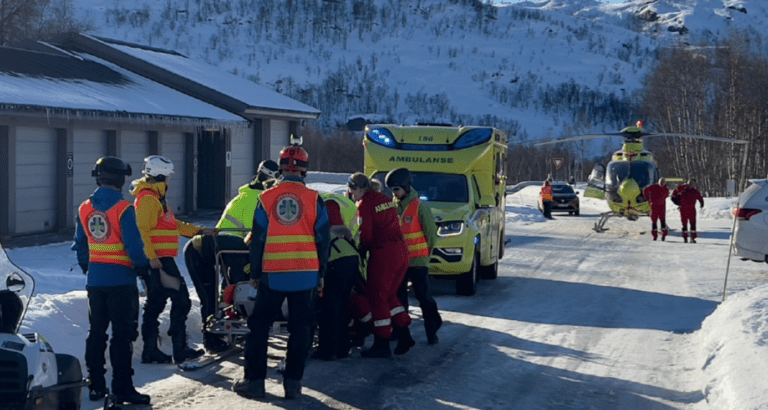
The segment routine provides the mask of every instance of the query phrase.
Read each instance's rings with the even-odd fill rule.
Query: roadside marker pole
[[[727,284],[728,275],[729,271],[731,257],[732,253],[734,236],[735,231],[736,215],[734,214],[729,246],[729,252],[726,271],[724,283],[724,286],[722,300],[723,301],[725,300]],[[737,199],[736,206],[737,211],[739,207],[739,203]]]

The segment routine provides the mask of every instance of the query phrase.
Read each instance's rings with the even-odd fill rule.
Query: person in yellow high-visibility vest
[[[217,237],[200,235],[195,235],[184,247],[184,257],[186,266],[200,300],[200,306],[203,329],[210,316],[215,313],[215,305],[218,300],[215,268],[217,251],[248,251],[249,247],[245,240],[247,232],[229,231],[226,229],[251,229],[254,214],[261,194],[267,189],[273,186],[279,170],[276,162],[272,160],[265,160],[260,163],[257,173],[249,183],[240,187],[237,196],[229,202],[216,226],[220,231]],[[228,253],[224,252],[221,257],[228,270],[222,274],[227,274],[231,285],[248,279],[244,269],[249,262],[248,253]],[[206,352],[215,353],[226,349],[230,346],[219,336],[203,330],[203,344]]]
[[[332,193],[324,193],[320,195],[325,202],[328,213],[331,234],[330,251],[323,292],[322,296],[319,301],[320,308],[318,318],[319,325],[318,348],[312,357],[323,360],[329,361],[349,356],[351,345],[348,326],[349,322],[349,315],[347,308],[353,286],[360,276],[360,261],[355,236],[357,229],[357,208],[354,202],[344,195]]]
[[[437,331],[442,326],[442,320],[438,311],[438,307],[429,289],[429,266],[430,256],[437,238],[437,227],[429,205],[421,201],[417,191],[412,187],[413,179],[409,170],[405,168],[399,168],[389,172],[385,178],[385,183],[393,194],[393,199],[397,206],[401,226],[409,252],[409,266],[404,280],[398,291],[398,296],[407,310],[408,304],[407,286],[409,280],[413,287],[414,294],[419,303],[422,312],[428,344],[433,345],[438,343]]]

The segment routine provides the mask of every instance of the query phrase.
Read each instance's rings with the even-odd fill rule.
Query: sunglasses
[[[392,187],[389,187],[389,188],[392,192],[396,192],[403,191],[403,188],[396,186]]]
[[[357,186],[351,177],[349,177],[347,183],[349,189],[356,189],[357,187]]]

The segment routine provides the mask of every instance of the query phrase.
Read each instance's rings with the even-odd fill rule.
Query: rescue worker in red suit
[[[372,190],[370,180],[363,173],[355,173],[347,180],[351,199],[358,201],[358,221],[360,236],[360,250],[364,260],[367,252],[370,256],[367,262],[367,280],[363,289],[363,295],[355,294],[350,301],[353,312],[364,322],[373,323],[374,343],[370,348],[361,352],[361,357],[390,357],[392,353],[389,344],[394,328],[398,341],[394,353],[398,355],[405,354],[415,343],[409,331],[411,320],[407,311],[396,294],[405,277],[409,264],[409,252],[400,225],[399,217],[395,203],[385,194]]]
[[[679,186],[673,191],[672,196],[673,202],[679,205],[682,224],[682,235],[684,242],[688,243],[688,237],[690,234],[691,243],[696,243],[697,232],[696,229],[696,211],[695,207],[696,201],[699,201],[701,209],[704,207],[703,197],[697,188],[695,179],[690,179],[687,184]],[[690,222],[690,230],[688,230],[688,222]]]
[[[653,240],[657,241],[658,233],[661,232],[661,240],[664,241],[669,231],[665,221],[666,209],[666,200],[670,193],[665,178],[660,178],[657,184],[650,185],[643,189],[643,197],[650,203],[651,207],[650,215],[652,223],[652,232]],[[661,230],[658,229],[657,221],[660,222]]]
[[[311,329],[314,317],[314,295],[324,287],[324,279],[329,254],[330,236],[327,208],[318,192],[306,187],[303,179],[306,175],[309,159],[308,153],[297,144],[283,149],[280,154],[280,171],[283,177],[275,186],[262,193],[253,217],[251,237],[250,264],[250,285],[258,289],[253,312],[247,320],[250,331],[246,338],[244,376],[231,387],[233,391],[249,398],[264,399],[267,368],[269,330],[280,311],[284,300],[288,302],[288,328],[290,333],[287,346],[283,385],[286,399],[298,399],[301,395],[304,369],[311,343]]]

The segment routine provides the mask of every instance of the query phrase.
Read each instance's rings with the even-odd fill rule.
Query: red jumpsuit
[[[661,226],[662,242],[668,234],[668,228],[665,221],[666,207],[666,200],[670,193],[668,187],[657,184],[653,184],[643,189],[643,195],[650,204],[651,206],[651,210],[650,215],[652,223],[652,232],[653,240],[656,240],[659,232],[657,224],[660,220]]]
[[[412,321],[397,295],[398,288],[404,279],[409,265],[409,254],[401,229],[396,206],[388,196],[375,191],[367,191],[358,203],[358,220],[360,236],[360,250],[364,254],[367,250],[370,254],[367,264],[367,281],[364,287],[364,295],[352,295],[351,304],[354,312],[365,322],[373,321],[373,334],[389,340],[392,333],[392,325],[399,327],[408,327]]]
[[[692,240],[694,243],[697,236],[696,227],[696,211],[695,206],[697,200],[703,208],[704,204],[703,198],[699,191],[694,186],[688,185],[681,185],[676,188],[672,195],[673,200],[677,199],[679,203],[682,225],[682,235],[686,243],[689,232]],[[687,228],[689,220],[690,222],[690,232]]]

